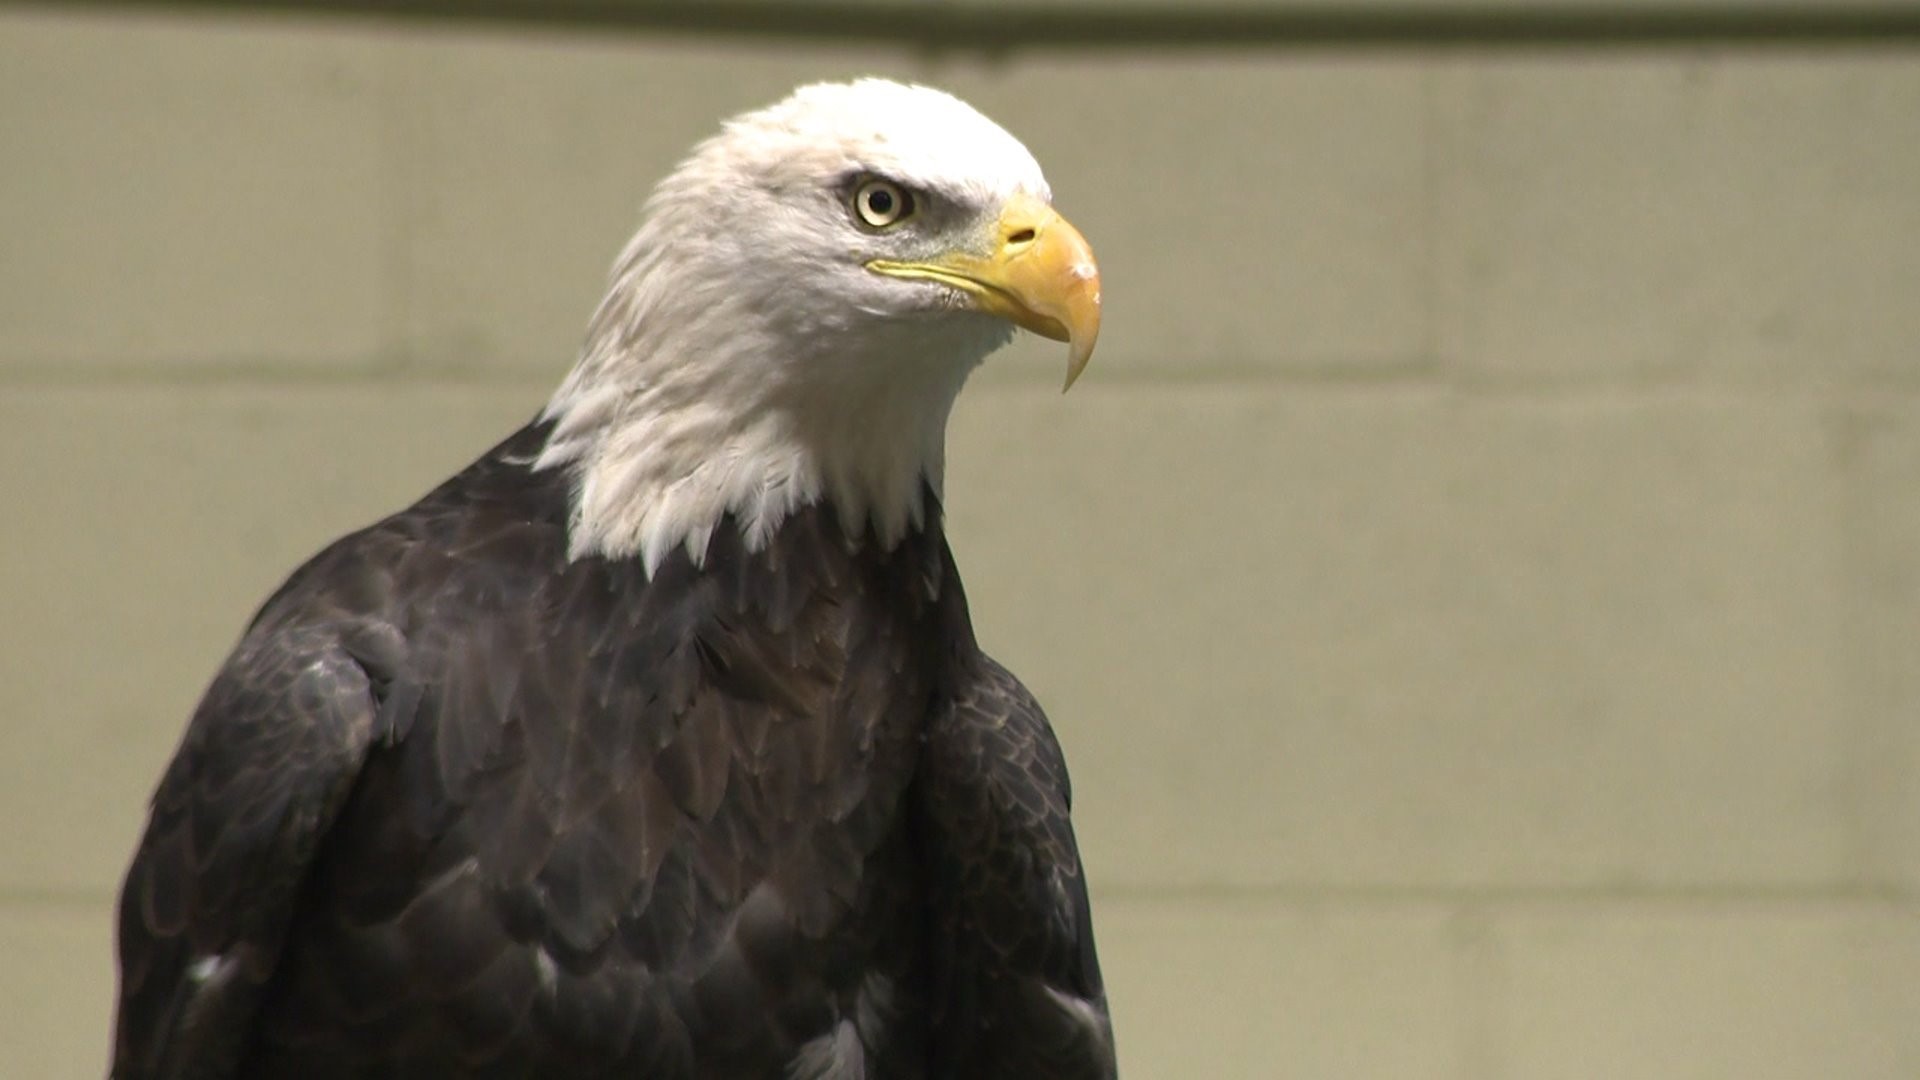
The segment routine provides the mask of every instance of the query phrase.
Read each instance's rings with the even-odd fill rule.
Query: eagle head
[[[1099,330],[1100,294],[1098,269],[1086,240],[1051,207],[1051,192],[1036,161],[1018,140],[958,98],[927,87],[868,79],[804,86],[777,104],[730,119],[654,190],[638,231],[615,263],[608,292],[592,320],[580,358],[546,408],[553,431],[536,468],[570,468],[575,480],[570,546],[574,556],[643,557],[650,573],[677,547],[700,563],[714,528],[740,527],[750,549],[765,543],[784,518],[802,506],[828,501],[851,539],[890,545],[925,518],[925,491],[941,491],[946,419],[968,373],[1020,327],[1069,343],[1068,387],[1085,367]]]

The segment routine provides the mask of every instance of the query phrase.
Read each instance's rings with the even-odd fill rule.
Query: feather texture
[[[1058,752],[1031,697],[975,649],[937,517],[890,549],[845,533],[832,512],[794,514],[758,552],[724,529],[702,569],[679,554],[648,575],[636,560],[567,559],[564,479],[520,464],[547,434],[542,424],[523,431],[410,509],[330,546],[269,600],[204,700],[160,789],[122,898],[116,1077],[780,1076],[1110,1075],[1104,1011]],[[1044,1074],[998,1068],[1045,1061]]]

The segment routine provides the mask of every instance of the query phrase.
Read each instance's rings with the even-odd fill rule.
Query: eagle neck
[[[814,358],[816,378],[741,378],[739,373],[777,369],[797,361],[742,354],[765,340],[749,333],[735,339],[732,349],[709,349],[681,363],[631,364],[620,370],[644,372],[647,377],[568,380],[546,408],[555,428],[535,468],[564,468],[570,472],[569,557],[640,558],[650,576],[678,548],[700,565],[717,528],[739,529],[747,551],[763,550],[783,522],[805,508],[820,506],[838,516],[841,534],[853,545],[870,543],[889,551],[911,530],[920,528],[943,491],[946,428],[952,405],[972,365],[936,366],[883,358]]]

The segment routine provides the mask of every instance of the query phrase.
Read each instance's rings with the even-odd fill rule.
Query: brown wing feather
[[[122,1080],[222,1073],[237,1066],[262,993],[276,965],[294,902],[321,838],[342,805],[371,745],[391,732],[382,726],[369,673],[335,633],[263,633],[248,638],[212,683],[153,799],[150,821],[128,873],[120,902],[118,944],[121,978],[112,1075]],[[361,639],[377,641],[385,636],[377,628],[353,627]]]
[[[915,793],[931,922],[932,1077],[1043,1076],[1065,1080],[1105,1080],[1116,1074],[1111,1028],[1095,949],[1086,884],[1069,817],[1071,797],[1064,759],[1039,704],[1017,679],[989,658],[978,654],[947,706],[935,713],[926,740]]]

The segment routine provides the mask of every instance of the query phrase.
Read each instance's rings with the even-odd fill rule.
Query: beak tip
[[[1091,342],[1076,341],[1071,344],[1068,363],[1061,393],[1063,394],[1070,390],[1087,367],[1092,351]]]

